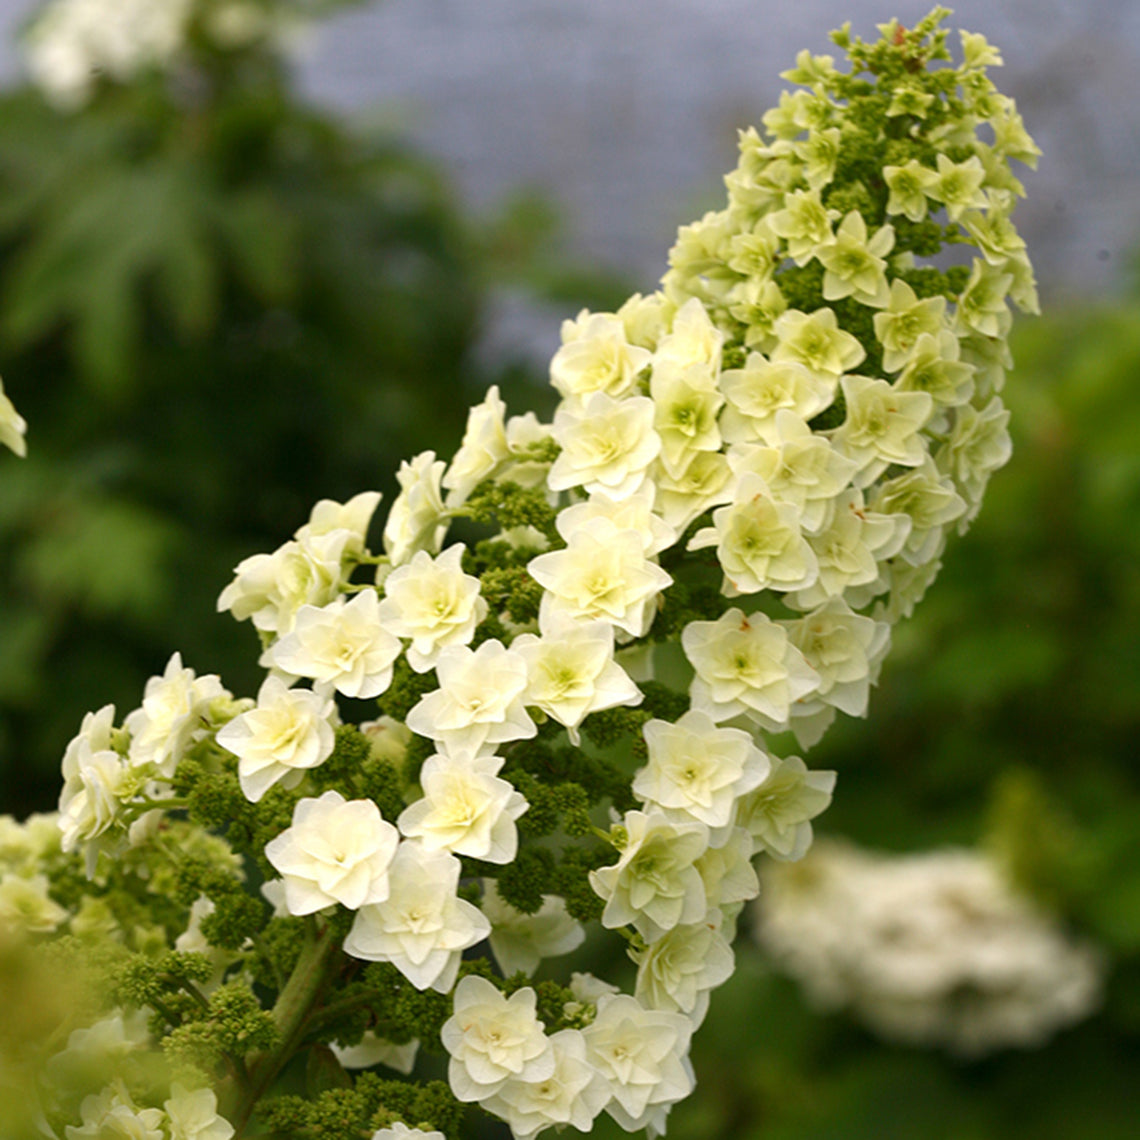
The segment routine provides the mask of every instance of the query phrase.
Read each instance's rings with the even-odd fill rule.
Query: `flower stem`
[[[241,1139],[258,1102],[293,1055],[309,1026],[310,1019],[338,965],[340,939],[337,924],[329,922],[319,929],[314,923],[290,977],[278,997],[273,1013],[280,1035],[275,1047],[250,1056],[247,1065],[248,1077],[234,1093],[234,1104],[225,1118],[235,1127],[234,1140]]]

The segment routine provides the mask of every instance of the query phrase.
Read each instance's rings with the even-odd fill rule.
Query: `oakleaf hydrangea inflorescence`
[[[955,66],[938,9],[910,30],[892,21],[873,44],[835,32],[851,68],[804,51],[784,78],[799,86],[741,137],[724,207],[681,229],[659,292],[565,322],[549,375],[562,400],[550,423],[508,413],[496,388],[472,410],[462,445],[450,461],[428,451],[405,463],[376,549],[368,539],[378,494],[320,504],[286,544],[242,561],[217,605],[257,629],[266,677],[255,697],[237,697],[175,658],[121,723],[111,705],[89,715],[65,754],[57,831],[32,823],[3,841],[0,924],[18,911],[31,939],[59,933],[117,939],[125,955],[102,1032],[114,1056],[151,1046],[166,1055],[170,1080],[108,1081],[44,1110],[61,1134],[226,1137],[258,1124],[280,1135],[454,1136],[465,1111],[493,1113],[521,1140],[567,1125],[585,1132],[603,1111],[628,1130],[664,1131],[669,1110],[695,1087],[687,1051],[715,989],[732,974],[736,919],[759,890],[755,859],[800,860],[836,780],[800,758],[840,713],[863,717],[897,620],[909,614],[937,573],[949,532],[967,527],[1010,447],[1002,396],[1011,308],[1037,309],[1032,269],[1009,217],[1022,190],[1008,163],[1037,157],[1014,106],[986,77],[1000,59],[981,37],[964,33]],[[582,972],[534,983],[540,964],[570,955],[587,937],[624,946],[637,971],[625,988]],[[419,1052],[445,1058],[449,1084],[414,1081]],[[375,702],[374,719],[348,725],[346,700]],[[150,1018],[142,1032],[126,1029],[137,1006]],[[466,545],[451,535],[458,519],[476,536]]]

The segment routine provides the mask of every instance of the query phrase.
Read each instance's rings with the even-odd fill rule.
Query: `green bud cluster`
[[[513,863],[497,869],[496,883],[500,897],[512,907],[524,914],[534,914],[542,907],[544,895],[551,894],[561,897],[570,916],[583,923],[597,921],[605,905],[589,884],[589,872],[610,862],[613,857],[613,849],[596,843],[588,846],[570,845],[557,850],[547,847],[522,847]]]
[[[161,1038],[161,1047],[174,1069],[191,1069],[213,1075],[221,1075],[230,1067],[238,1065],[249,1051],[271,1049],[278,1040],[278,1029],[271,1013],[263,1009],[257,997],[244,981],[232,981],[218,988],[205,1003],[194,1008],[185,1007],[185,1016]]]
[[[445,1082],[435,1081],[415,1085],[381,1078],[372,1073],[364,1073],[356,1077],[351,1088],[330,1089],[319,1093],[314,1099],[294,1095],[275,1098],[267,1103],[262,1112],[265,1123],[273,1135],[310,1140],[344,1140],[368,1135],[399,1120],[411,1128],[442,1131],[447,1136],[458,1135],[466,1107],[455,1099]]]
[[[464,511],[473,521],[506,529],[531,526],[544,535],[552,544],[562,545],[556,526],[557,512],[550,504],[541,488],[526,487],[507,481],[486,481],[480,485],[467,500]]]
[[[415,673],[405,659],[401,658],[395,663],[392,682],[377,703],[380,714],[392,717],[395,721],[404,722],[408,713],[426,693],[432,689],[434,681],[430,674]]]

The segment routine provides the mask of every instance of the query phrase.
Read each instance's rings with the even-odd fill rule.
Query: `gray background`
[[[383,101],[403,109],[421,141],[444,158],[474,201],[485,204],[521,181],[545,187],[567,205],[582,253],[635,271],[645,287],[655,283],[675,226],[723,199],[720,176],[734,163],[736,128],[755,122],[786,84],[778,78],[801,47],[827,51],[827,31],[848,19],[865,39],[875,35],[875,24],[894,15],[911,23],[929,9],[928,0],[807,0],[784,4],[752,0],[389,0],[343,17],[317,35],[304,53],[304,74],[315,94],[350,108]],[[1118,285],[1140,225],[1135,182],[1140,159],[1140,3],[1129,0],[962,0],[951,23],[985,34],[1003,50],[1006,66],[995,78],[1016,100],[1045,154],[1037,174],[1026,179],[1030,197],[1020,212],[1048,296]]]
[[[392,117],[424,147],[442,159],[474,208],[486,209],[520,185],[541,188],[562,203],[573,255],[617,268],[639,289],[654,287],[676,226],[724,200],[720,176],[734,164],[736,129],[756,122],[786,84],[777,77],[802,47],[828,51],[827,31],[850,18],[856,33],[873,38],[876,23],[894,15],[911,23],[929,8],[927,0],[803,0],[793,4],[755,0],[387,0],[348,12],[312,30],[296,47],[300,79],[313,97],[344,109]],[[1036,174],[1025,173],[1030,196],[1017,215],[1038,268],[1045,303],[1109,292],[1127,282],[1140,220],[1135,184],[1140,158],[1140,1],[1132,0],[960,0],[950,24],[982,32],[1001,48],[1007,65],[995,78],[1015,99],[1045,155]],[[9,42],[29,0],[0,0],[0,31],[5,32],[0,78],[18,75],[19,61]]]

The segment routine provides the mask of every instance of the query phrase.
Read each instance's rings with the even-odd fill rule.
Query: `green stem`
[[[209,1011],[209,1003],[199,989],[189,980],[166,975],[163,980],[176,988],[180,988],[186,993],[205,1011]]]
[[[380,991],[369,991],[363,994],[330,1003],[314,1014],[312,1026],[316,1028],[320,1028],[344,1015],[369,1006],[382,998]]]
[[[188,801],[183,798],[168,798],[156,800],[144,800],[138,803],[130,805],[123,817],[125,822],[132,822],[151,811],[155,810],[172,811],[187,808]]]
[[[295,1052],[309,1026],[310,1019],[327,985],[338,967],[339,933],[334,923],[328,923],[321,929],[311,928],[309,936],[288,981],[279,994],[273,1013],[279,1033],[277,1044],[272,1048],[253,1055],[248,1061],[247,1078],[235,1092],[236,1103],[226,1117],[235,1129],[234,1140],[241,1140],[256,1105]]]

